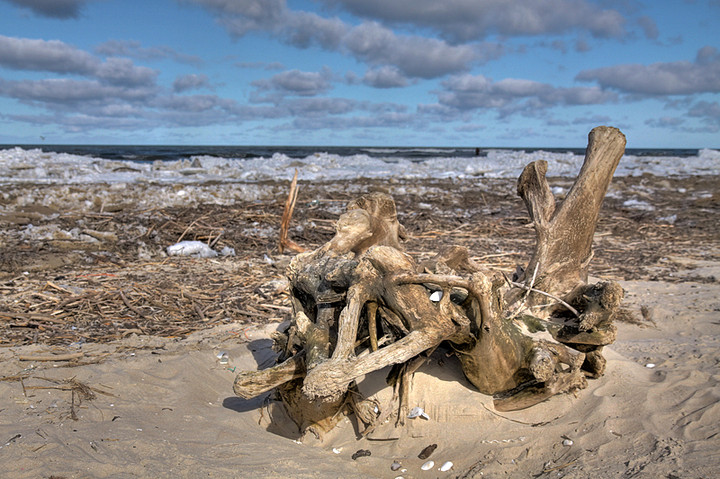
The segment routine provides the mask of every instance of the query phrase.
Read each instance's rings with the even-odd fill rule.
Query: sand
[[[618,341],[606,349],[607,373],[574,395],[560,395],[525,411],[497,413],[490,398],[474,390],[462,376],[456,358],[441,348],[415,375],[409,403],[424,408],[430,419],[408,419],[401,428],[386,423],[365,439],[358,439],[354,419],[346,419],[322,441],[309,437],[302,438],[269,393],[248,402],[232,395],[233,371],[266,367],[273,363],[270,333],[283,325],[283,314],[215,321],[172,335],[114,332],[118,339],[53,341],[47,329],[32,338],[30,322],[0,315],[6,338],[0,349],[0,476],[18,478],[290,477],[325,478],[345,477],[414,478],[430,477],[711,478],[720,470],[720,246],[710,224],[717,221],[718,203],[689,204],[687,218],[705,218],[708,226],[697,226],[689,241],[687,232],[655,237],[658,257],[646,254],[631,268],[634,228],[619,228],[616,215],[655,225],[667,213],[651,195],[646,201],[657,209],[651,213],[612,207],[628,200],[629,186],[610,199],[596,239],[599,265],[592,274],[619,280],[626,291],[626,307],[644,321],[619,323]],[[258,268],[257,286],[282,278],[282,268],[263,261],[263,254],[282,259],[272,248],[272,235],[260,238],[254,250],[245,242],[237,257],[206,259],[162,259],[162,266],[148,266],[163,254],[146,239],[152,258],[138,256],[138,248],[117,248],[116,264],[86,261],[103,250],[99,245],[64,250],[50,239],[20,239],[23,223],[8,217],[24,206],[6,200],[2,239],[6,254],[41,242],[37,256],[4,258],[2,311],[37,315],[47,300],[39,297],[65,294],[46,287],[49,282],[66,289],[87,285],[77,278],[90,271],[113,271],[123,286],[146,282],[148,289],[160,280],[142,274],[181,275],[189,285],[204,272],[236,271],[241,261]],[[450,218],[442,221],[424,212],[448,209],[430,184],[424,199],[430,206],[417,205],[400,218],[415,236],[410,249],[434,249],[436,244],[454,239],[426,232],[452,229]],[[515,239],[515,231],[528,235],[519,209],[500,213],[495,230],[505,234],[470,244],[483,256],[513,260],[528,243]],[[377,398],[382,408],[391,408],[389,388],[383,386],[384,370],[361,380],[360,391]],[[252,284],[243,300],[287,305],[281,288],[258,291]],[[82,352],[82,358],[66,361],[37,361],[33,355]],[[45,215],[34,221],[70,231],[66,216]],[[325,214],[300,208],[298,220],[331,218],[337,211],[329,206]],[[433,469],[423,472],[418,454],[433,443]],[[332,232],[316,237],[294,230],[296,241],[319,244]],[[276,215],[282,188],[259,200],[272,203],[271,212]],[[119,213],[114,213],[115,232],[122,237],[127,225]],[[87,327],[79,311],[71,324],[79,331]],[[492,241],[511,245],[499,250],[481,249]],[[362,448],[372,453],[353,461],[352,455]],[[447,460],[454,464],[448,472],[438,471]],[[650,251],[652,245],[636,244],[637,251]],[[403,465],[399,472],[389,469],[394,460]],[[513,224],[513,230],[498,230],[497,224]],[[220,352],[227,352],[229,364],[219,362]],[[682,212],[683,204],[666,206]]]

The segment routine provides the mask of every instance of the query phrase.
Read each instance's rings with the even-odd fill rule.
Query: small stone
[[[434,452],[437,447],[437,444],[431,444],[423,449],[418,456],[419,459],[427,459]]]
[[[654,368],[656,365],[653,363],[648,363],[644,366],[647,368]]]
[[[391,466],[390,467],[392,471],[396,471],[400,469],[401,468],[401,464],[399,462],[395,461],[391,464]]]
[[[575,443],[573,441],[569,439],[565,439],[562,444],[564,445],[562,446],[571,446]]]
[[[446,472],[450,470],[453,466],[454,465],[451,461],[447,461],[441,466],[439,470],[442,472]]]
[[[360,449],[353,454],[352,457],[353,460],[356,460],[361,457],[366,457],[371,455],[371,451],[367,450]]]
[[[431,460],[430,460],[426,462],[421,466],[422,471],[423,470],[429,470],[433,468],[435,463]]]
[[[439,291],[435,291],[431,294],[429,299],[434,302],[438,302],[441,300],[443,296],[443,292],[438,290]]]

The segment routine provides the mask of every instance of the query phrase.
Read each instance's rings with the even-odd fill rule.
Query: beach
[[[0,211],[0,329],[0,450],[4,477],[219,477],[321,477],[652,477],[709,478],[720,468],[720,232],[717,228],[720,208],[720,177],[709,175],[662,176],[650,174],[615,177],[606,198],[595,235],[591,278],[618,280],[626,292],[626,320],[618,322],[618,340],[606,349],[607,373],[573,395],[560,395],[524,411],[498,413],[490,397],[477,392],[464,378],[452,351],[440,347],[415,375],[410,393],[410,405],[422,407],[430,419],[407,419],[404,426],[383,425],[366,438],[359,438],[354,418],[344,420],[322,440],[301,436],[271,392],[249,401],[233,396],[232,385],[236,371],[269,367],[275,361],[269,337],[289,319],[290,307],[284,271],[294,253],[278,252],[279,227],[291,171],[281,179],[250,182],[155,182],[17,183],[5,188]],[[313,249],[332,238],[335,221],[350,200],[369,191],[385,191],[396,199],[399,220],[409,232],[405,251],[421,260],[449,244],[467,245],[474,260],[490,271],[511,272],[529,259],[534,236],[513,179],[477,176],[417,179],[396,177],[358,179],[301,179],[298,201],[290,230],[291,240]],[[360,390],[390,409],[392,391],[380,370],[359,383]],[[200,240],[222,255],[206,258],[167,255],[167,247],[183,240]],[[567,176],[549,178],[554,193],[561,198],[572,182]],[[431,470],[421,470],[420,451],[436,443]],[[361,448],[372,454],[351,459]],[[439,470],[449,460],[452,469]]]

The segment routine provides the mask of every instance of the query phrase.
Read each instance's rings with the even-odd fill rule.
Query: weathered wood
[[[368,194],[351,203],[337,222],[335,237],[317,250],[294,257],[288,269],[293,310],[292,324],[277,342],[281,363],[269,370],[239,373],[234,386],[237,394],[247,398],[276,387],[289,413],[300,429],[320,436],[335,425],[343,413],[353,410],[368,432],[389,412],[379,413],[375,402],[360,398],[355,381],[366,374],[394,364],[390,377],[400,408],[395,425],[402,425],[408,404],[409,384],[413,372],[440,343],[446,341],[457,353],[464,375],[481,393],[493,395],[498,411],[527,408],[552,396],[587,387],[586,377],[599,377],[606,369],[601,349],[617,337],[613,319],[623,297],[622,287],[613,282],[586,284],[593,234],[602,202],[625,145],[624,135],[614,128],[598,127],[590,133],[584,165],[564,201],[557,205],[546,179],[547,163],[540,161],[527,166],[518,180],[518,189],[535,227],[536,245],[529,264],[517,281],[489,278],[462,247],[449,247],[420,265],[402,250],[400,242],[406,236],[391,196],[380,193]],[[554,303],[536,309],[541,299],[554,298]]]
[[[280,237],[278,245],[279,252],[282,253],[287,249],[297,252],[304,252],[306,248],[304,248],[288,238],[289,225],[292,217],[297,199],[298,188],[297,183],[298,172],[296,169],[295,171],[286,201],[281,221],[280,232]]]
[[[237,374],[233,386],[235,394],[245,399],[250,399],[279,386],[292,380],[304,377],[305,373],[305,363],[303,355],[298,355],[290,358],[284,362],[270,368],[258,371],[243,371]]]
[[[518,193],[524,201],[536,229],[536,248],[521,280],[527,284],[537,265],[539,279],[533,287],[549,293],[562,296],[577,287],[587,283],[589,261],[591,257],[591,247],[600,208],[615,170],[623,154],[626,142],[625,137],[618,129],[609,127],[598,127],[590,131],[584,164],[576,180],[563,201],[557,206],[546,179],[547,163],[543,160],[529,164],[521,174],[518,184]]]

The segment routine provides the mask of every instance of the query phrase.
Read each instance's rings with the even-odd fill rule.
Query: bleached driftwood
[[[404,229],[398,222],[394,202],[389,195],[374,193],[358,198],[338,220],[335,237],[317,250],[297,255],[288,268],[294,317],[289,328],[277,337],[278,365],[265,370],[240,372],[233,387],[237,394],[248,399],[275,387],[297,425],[318,435],[332,428],[344,410],[353,410],[370,431],[380,417],[376,407],[358,397],[354,381],[360,376],[393,365],[388,381],[396,386],[400,402],[397,422],[402,422],[407,405],[408,380],[425,356],[445,340],[457,353],[465,376],[480,392],[494,396],[497,410],[525,409],[556,394],[585,388],[588,378],[600,377],[605,369],[602,347],[614,341],[616,332],[611,320],[623,297],[622,287],[613,282],[587,285],[592,240],[600,207],[625,146],[625,136],[616,128],[598,127],[590,133],[584,165],[565,199],[557,205],[545,178],[547,164],[543,160],[527,165],[518,182],[518,193],[525,202],[536,231],[536,244],[532,257],[515,282],[499,274],[492,278],[470,259],[469,251],[461,247],[450,247],[422,266],[401,250]],[[557,299],[548,305],[548,297]]]

